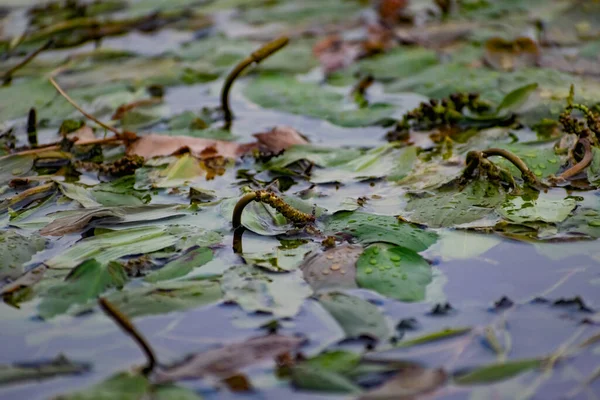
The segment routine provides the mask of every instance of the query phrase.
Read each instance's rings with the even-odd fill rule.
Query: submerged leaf
[[[36,253],[46,248],[46,240],[42,237],[36,234],[32,234],[27,237],[23,236],[12,230],[5,231],[0,231],[0,280],[7,278],[13,279],[19,277],[24,271],[23,264],[27,263]]]
[[[146,398],[156,400],[168,400],[172,399],[185,400],[200,400],[203,398],[191,390],[183,387],[168,385],[152,384],[145,376],[124,372],[112,376],[102,382],[83,390],[71,394],[58,396],[53,400],[96,400],[103,399],[135,400]]]
[[[60,376],[77,375],[90,371],[90,365],[85,363],[74,362],[61,355],[49,361],[19,363],[15,363],[11,365],[0,365],[0,385],[6,385],[28,381],[34,381],[38,382],[42,380]]]
[[[300,267],[303,273],[304,278],[310,285],[315,292],[332,289],[356,288],[356,263],[363,250],[361,246],[345,244],[337,246],[322,253],[317,253],[307,258]]]
[[[279,274],[267,274],[252,266],[243,265],[230,268],[223,274],[221,286],[226,300],[234,302],[248,312],[267,312],[279,317],[291,317],[297,314],[305,299],[312,294],[312,289],[295,273]]]
[[[181,362],[157,372],[156,381],[161,383],[185,379],[195,379],[209,375],[221,378],[226,378],[236,374],[242,369],[254,364],[271,360],[280,355],[294,352],[301,346],[303,339],[291,336],[275,335],[269,335],[251,338],[245,341],[232,344],[219,348],[192,355]]]
[[[392,377],[381,386],[372,390],[359,398],[362,400],[409,400],[433,391],[441,387],[446,383],[448,376],[442,368],[434,369],[427,368],[416,365],[409,365],[409,366],[401,368],[399,372]]]
[[[426,286],[432,281],[432,272],[429,263],[417,253],[409,249],[398,246],[377,243],[368,247],[361,255],[357,262],[357,282],[360,287],[373,290],[385,296],[403,301],[421,301],[425,299]]]
[[[315,391],[326,393],[337,393],[358,394],[362,392],[360,387],[353,383],[351,379],[337,372],[322,368],[315,367],[311,365],[302,364],[293,367],[291,371],[292,384],[296,389]]]
[[[367,336],[380,341],[386,340],[390,335],[390,330],[386,318],[379,310],[377,306],[361,298],[340,293],[327,293],[319,296],[318,299],[320,303],[333,317],[340,324],[346,335],[346,337],[351,339],[363,336]]]

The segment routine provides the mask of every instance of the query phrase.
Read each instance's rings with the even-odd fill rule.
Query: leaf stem
[[[584,170],[592,161],[593,157],[592,148],[590,142],[587,138],[581,138],[578,142],[582,144],[584,148],[584,156],[579,162],[563,172],[558,178],[562,180],[568,179],[578,174]]]
[[[533,185],[542,186],[542,185],[539,181],[535,175],[528,167],[523,160],[513,153],[507,150],[498,148],[492,148],[482,151],[483,157],[487,158],[491,156],[499,156],[504,158],[511,162],[514,166],[520,170],[523,179],[528,183]]]
[[[299,224],[304,224],[314,222],[315,218],[314,215],[305,213],[297,209],[286,203],[282,198],[271,192],[264,190],[257,190],[243,196],[235,205],[232,218],[232,223],[234,230],[241,226],[241,219],[244,208],[253,201],[261,202],[269,205],[274,208],[290,221]]]
[[[258,64],[263,60],[276,52],[285,46],[290,40],[286,37],[281,37],[266,44],[254,52],[237,64],[227,77],[223,86],[221,94],[221,106],[224,113],[224,118],[228,126],[234,118],[230,108],[229,101],[229,92],[234,82],[241,73],[249,66],[254,63]]]
[[[54,39],[49,39],[51,40],[46,41],[42,46],[32,52],[17,64],[4,73],[2,78],[3,80],[3,84],[6,85],[11,82],[13,74],[33,60],[37,55],[51,47],[54,43]]]
[[[148,342],[132,323],[127,316],[126,316],[113,304],[103,297],[99,298],[99,304],[103,311],[116,322],[122,330],[133,338],[145,354],[147,359],[147,365],[143,368],[142,373],[146,375],[150,374],[157,364],[154,352]]]

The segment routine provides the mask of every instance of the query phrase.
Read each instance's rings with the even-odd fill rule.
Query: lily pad
[[[244,92],[248,99],[264,108],[272,108],[291,113],[305,115],[326,120],[336,125],[347,127],[357,127],[381,124],[387,120],[395,111],[395,107],[389,104],[378,103],[372,104],[365,108],[349,109],[342,95],[312,83],[303,83],[290,76],[271,74],[263,74],[250,82]]]
[[[493,217],[494,209],[504,201],[505,194],[499,186],[486,180],[475,180],[462,189],[453,187],[441,189],[433,195],[425,193],[421,196],[414,196],[408,201],[406,209],[409,214],[408,219],[414,222],[424,224],[433,227],[449,227],[473,222],[489,216]]]
[[[513,222],[519,223],[540,221],[550,223],[558,223],[564,221],[569,215],[573,209],[577,206],[577,202],[573,198],[555,199],[540,194],[537,199],[533,199],[522,197],[511,197],[505,202],[499,210],[500,214],[505,218]]]
[[[398,246],[376,243],[364,250],[357,262],[357,282],[360,287],[373,290],[385,296],[402,301],[421,301],[425,299],[426,287],[432,280],[432,272],[429,263],[417,253],[409,249]]]
[[[358,211],[351,212],[345,211],[341,211],[331,216],[326,222],[326,227],[327,231],[340,235],[348,235],[354,237],[358,242],[366,244],[380,242],[384,242],[393,244],[404,247],[417,252],[424,250],[437,241],[437,234],[402,221],[395,217],[371,214]]]

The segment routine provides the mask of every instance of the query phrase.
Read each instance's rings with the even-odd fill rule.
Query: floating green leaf
[[[457,372],[454,377],[454,382],[459,385],[468,385],[492,383],[511,378],[526,371],[540,367],[543,361],[539,359],[525,359],[521,360],[513,360],[502,363],[488,365],[472,369],[466,372]]]
[[[366,244],[378,242],[384,242],[399,245],[414,251],[419,252],[426,249],[437,240],[437,234],[423,229],[411,224],[401,221],[395,217],[371,214],[358,211],[351,212],[343,211],[330,216],[326,223],[326,227],[327,231],[338,234],[344,234],[352,236],[358,241]]]
[[[432,281],[432,272],[429,263],[417,253],[409,249],[388,244],[376,243],[364,250],[357,262],[357,274],[356,279],[359,286],[366,289],[370,289],[388,297],[403,301],[421,301],[425,299],[426,286]]]
[[[38,308],[40,316],[44,318],[50,318],[68,311],[71,306],[85,303],[95,298],[110,288],[121,288],[128,279],[123,268],[119,263],[112,263],[104,264],[92,259],[82,263],[73,269],[66,277],[63,282],[49,288],[46,292],[42,294],[42,301]]]
[[[337,393],[358,394],[362,392],[361,388],[353,383],[351,379],[339,373],[330,370],[309,365],[302,364],[293,367],[291,372],[292,382],[295,387],[302,390],[308,390],[329,393]]]
[[[575,207],[577,203],[573,198],[555,199],[540,194],[538,198],[510,197],[499,209],[500,214],[505,218],[513,222],[519,223],[540,221],[550,223],[558,223],[564,221]]]
[[[179,239],[177,236],[169,234],[166,228],[154,227],[126,229],[105,233],[84,239],[64,252],[53,257],[45,262],[50,268],[62,269],[63,268],[67,269],[71,268],[87,259],[95,258],[99,263],[104,264],[128,255],[141,254],[149,253],[163,249],[176,244]]]
[[[413,222],[425,224],[432,227],[450,227],[473,222],[492,215],[496,207],[504,201],[505,194],[499,186],[486,180],[475,180],[461,190],[455,187],[441,189],[433,195],[425,192],[422,196],[414,196],[408,201],[406,209],[410,213],[408,218]]]
[[[390,331],[385,317],[374,304],[360,298],[340,293],[327,293],[319,296],[318,299],[320,303],[332,316],[337,321],[344,331],[347,338],[357,338],[363,336],[369,336],[381,341],[386,340],[390,335]]]
[[[390,117],[396,108],[392,105],[380,103],[372,104],[367,107],[352,110],[348,109],[341,94],[326,89],[312,83],[303,83],[292,77],[274,74],[263,74],[251,82],[245,89],[245,95],[252,101],[265,108],[272,108],[295,114],[300,114],[327,120],[334,124],[347,127],[356,127],[380,124]]]
[[[496,113],[499,114],[503,112],[505,113],[512,112],[517,112],[519,108],[525,104],[529,98],[532,93],[538,89],[538,83],[532,83],[527,85],[520,87],[508,93],[502,100],[496,109]]]
[[[468,333],[473,329],[470,327],[459,327],[457,328],[449,328],[419,336],[410,339],[404,340],[398,343],[397,347],[409,347],[417,345],[425,344],[438,341],[456,337]]]
[[[209,262],[213,257],[213,253],[211,249],[202,247],[194,249],[170,262],[165,265],[160,269],[151,273],[144,278],[145,281],[150,282],[156,282],[164,280],[168,280],[184,276],[197,267],[199,267]]]
[[[217,302],[222,298],[222,294],[219,282],[212,280],[193,280],[185,281],[159,282],[153,285],[131,288],[113,293],[107,296],[108,300],[127,316],[131,318],[147,315],[163,314],[169,312],[180,311]]]

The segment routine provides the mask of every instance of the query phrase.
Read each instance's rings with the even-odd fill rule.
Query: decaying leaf
[[[223,274],[221,286],[226,300],[234,302],[248,312],[265,312],[281,317],[291,317],[296,315],[305,299],[312,294],[312,290],[296,273],[274,274],[266,273],[255,267],[243,265],[230,268]]]
[[[335,289],[356,288],[356,263],[362,251],[362,247],[360,246],[345,244],[329,249],[322,253],[317,253],[307,257],[300,267],[303,273],[304,278],[310,285],[315,292],[331,289]]]
[[[186,379],[196,379],[206,376],[215,376],[221,378],[226,378],[236,374],[241,370],[256,363],[269,361],[280,355],[296,351],[303,344],[303,339],[297,337],[278,335],[269,335],[251,338],[245,341],[228,345],[215,349],[193,355],[179,363],[158,371],[156,375],[156,381],[162,383]]]
[[[262,133],[257,133],[252,135],[258,139],[259,144],[269,150],[271,153],[278,154],[294,145],[308,144],[308,141],[297,131],[293,128],[288,126],[276,126],[269,131]]]
[[[127,153],[141,156],[147,159],[168,156],[189,151],[194,156],[200,158],[211,158],[219,156],[232,159],[236,159],[247,152],[256,147],[256,143],[242,144],[218,140],[210,139],[197,138],[185,136],[166,136],[158,134],[148,134],[140,137],[129,146]]]
[[[16,363],[9,365],[0,365],[0,385],[7,385],[29,381],[38,381],[55,377],[84,374],[90,370],[90,365],[86,363],[74,362],[62,355],[60,355],[51,360],[45,361],[21,363]]]
[[[410,400],[434,391],[444,385],[449,377],[443,369],[432,369],[416,365],[411,365],[401,369],[385,383],[383,385],[372,390],[360,397],[361,400]]]

